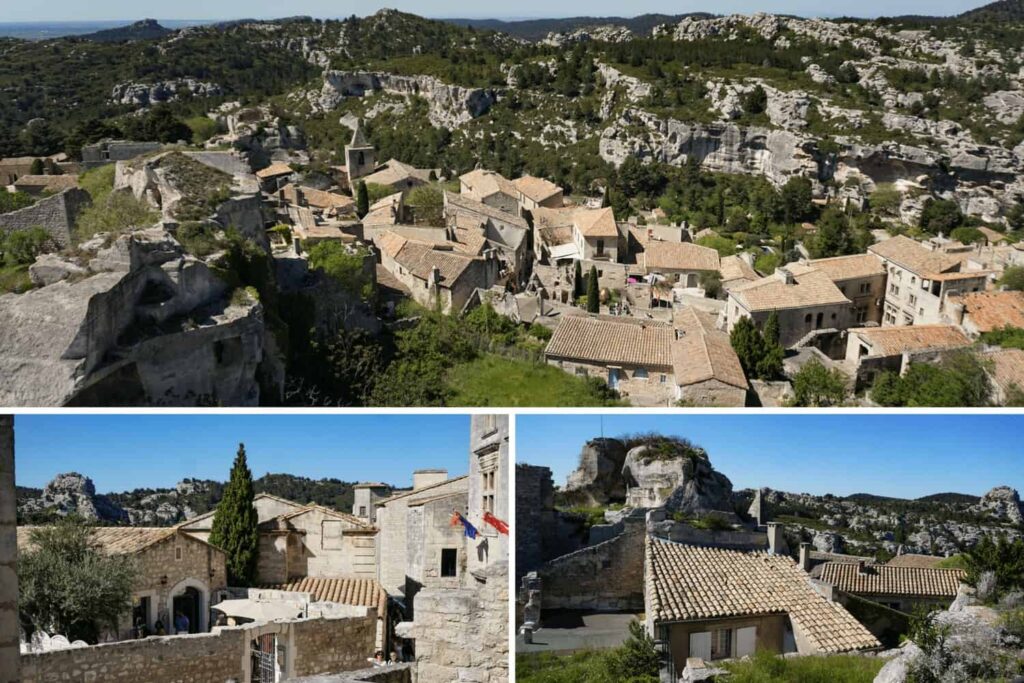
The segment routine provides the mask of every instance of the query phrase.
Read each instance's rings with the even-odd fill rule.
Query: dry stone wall
[[[370,610],[368,616],[361,618],[344,618],[296,621],[291,629],[295,647],[295,665],[294,674],[299,676],[350,671],[365,667],[367,657],[371,657],[375,649],[376,637],[376,610]]]
[[[34,227],[40,227],[48,233],[56,245],[62,249],[70,246],[72,233],[79,213],[92,203],[90,195],[82,189],[72,188],[44,199],[28,207],[0,215],[0,233],[5,235],[17,231],[27,230]]]

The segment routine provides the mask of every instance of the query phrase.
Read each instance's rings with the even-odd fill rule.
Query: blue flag
[[[459,512],[454,512],[452,520],[453,527],[457,523],[461,523],[464,528],[465,536],[471,539],[475,539],[478,533],[477,529],[464,517]]]

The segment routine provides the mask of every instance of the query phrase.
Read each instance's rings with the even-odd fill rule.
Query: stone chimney
[[[858,564],[858,574],[865,575],[869,573],[867,562],[864,560],[859,560],[857,564]]]
[[[784,554],[786,550],[786,544],[784,538],[783,531],[784,525],[777,522],[767,522],[768,552],[773,555]]]
[[[776,277],[786,285],[791,285],[795,284],[795,278],[792,272],[787,267],[781,266],[783,267],[777,267],[775,273]]]
[[[413,476],[413,489],[417,490],[443,482],[448,479],[448,471],[445,469],[423,469],[414,471]]]
[[[810,554],[811,544],[807,542],[801,542],[799,548],[799,562],[801,569],[805,572],[809,573],[811,568],[811,561]]]

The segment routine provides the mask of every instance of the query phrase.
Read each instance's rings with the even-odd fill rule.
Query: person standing
[[[190,622],[187,616],[181,612],[176,612],[174,623],[176,634],[188,634],[190,631]]]

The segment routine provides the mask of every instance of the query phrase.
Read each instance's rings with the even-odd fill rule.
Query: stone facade
[[[790,348],[817,330],[830,329],[842,330],[851,326],[851,308],[849,303],[841,304],[815,305],[796,308],[777,309],[780,331],[780,342],[784,348]],[[741,317],[750,317],[759,329],[763,328],[772,311],[765,310],[750,312],[731,291],[730,291],[726,308],[726,331],[730,332]]]
[[[16,507],[14,457],[14,418],[10,415],[0,415],[0,683],[18,683],[20,679],[19,660],[18,584],[16,568],[17,553],[16,532]]]
[[[948,296],[985,290],[988,276],[984,271],[974,276],[965,273],[958,277],[946,280],[927,280],[927,273],[917,273],[893,261],[882,260],[888,273],[882,318],[882,325],[904,325],[939,324],[945,322],[942,315],[943,304]]]
[[[676,386],[673,368],[669,366],[657,366],[649,365],[641,367],[622,362],[616,363],[614,367],[546,354],[548,363],[576,376],[583,377],[589,376],[599,378],[607,383],[634,406],[645,407],[670,406],[676,401]]]
[[[82,149],[83,166],[88,169],[118,161],[129,160],[145,154],[149,154],[160,150],[163,146],[157,142],[112,141],[108,140],[89,145],[85,145]]]
[[[185,636],[157,637],[65,650],[27,654],[21,657],[23,673],[22,683],[48,683],[52,681],[71,681],[87,683],[138,683],[142,681],[161,681],[167,683],[212,683],[250,681],[251,675],[253,642],[262,636],[272,636],[278,652],[284,652],[284,659],[277,661],[285,678],[359,670],[365,666],[367,656],[372,653],[376,626],[376,613],[371,609],[365,616],[298,620],[220,628],[215,633]]]
[[[354,486],[354,498],[352,514],[357,517],[371,524],[376,523],[376,512],[379,502],[385,499],[390,488],[385,484],[363,483]]]
[[[515,573],[517,584],[524,575],[539,568],[547,558],[549,545],[545,531],[553,526],[555,517],[553,497],[554,491],[551,469],[545,467],[516,463],[516,504],[515,508],[516,558]]]
[[[260,554],[258,567],[259,581],[263,583],[281,583],[303,577],[341,578],[376,578],[376,530],[325,508],[311,507],[283,519],[279,518],[260,525]]]
[[[443,588],[425,588],[417,597],[417,616],[410,633],[416,639],[417,683],[445,683],[464,682],[485,683],[507,683],[509,654],[508,631],[508,563],[500,562],[486,567],[481,573],[482,582],[474,578],[466,587],[453,589]]]
[[[745,407],[747,398],[747,390],[715,379],[684,386],[678,386],[676,396],[677,400],[685,404],[706,407]]]
[[[471,435],[468,495],[468,518],[477,527],[481,537],[477,539],[475,548],[470,548],[468,554],[468,568],[470,572],[476,572],[491,564],[498,562],[508,563],[509,534],[502,534],[493,526],[484,522],[484,514],[488,512],[499,520],[509,523],[509,419],[507,415],[474,415],[471,419]]]
[[[45,198],[28,207],[0,215],[0,233],[7,234],[36,227],[40,227],[48,233],[56,246],[62,249],[70,246],[77,218],[80,212],[91,204],[91,197],[86,191],[76,188],[71,188],[50,197]]]
[[[537,572],[543,583],[542,603],[544,609],[582,609],[623,611],[628,610],[644,611],[644,554],[645,522],[642,518],[625,518],[623,532],[611,539],[555,559],[543,565]]]

